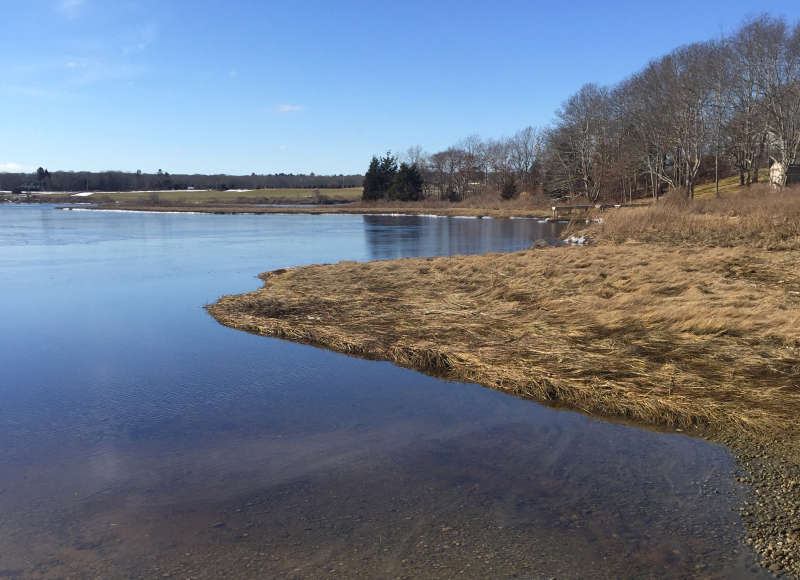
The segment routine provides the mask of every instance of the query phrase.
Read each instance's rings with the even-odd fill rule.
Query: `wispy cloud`
[[[150,22],[135,29],[126,37],[122,49],[122,53],[126,55],[131,55],[140,53],[146,50],[157,40],[159,30],[158,26],[154,22]]]
[[[302,111],[306,108],[302,105],[292,104],[278,104],[277,107],[277,111],[283,114],[294,113]]]
[[[0,84],[0,94],[11,97],[38,98],[48,99],[53,98],[58,98],[70,96],[70,93],[58,89],[44,88],[32,85],[22,85]]]
[[[56,10],[69,18],[74,18],[78,16],[86,4],[86,0],[57,0],[56,5]]]
[[[26,172],[31,169],[27,167],[15,162],[6,162],[4,163],[0,163],[0,173],[13,173]]]
[[[146,65],[118,60],[108,60],[104,58],[78,57],[80,58],[69,58],[63,63],[64,80],[67,85],[72,87],[89,85],[98,82],[111,80],[118,81],[124,81],[134,79],[141,76],[147,69]]]

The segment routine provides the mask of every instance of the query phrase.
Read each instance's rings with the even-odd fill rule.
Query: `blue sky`
[[[762,10],[795,21],[800,11],[785,1],[704,0],[659,2],[410,1],[402,2],[346,1],[300,1],[4,0],[0,56],[0,171],[23,169],[126,170],[241,174],[282,172],[363,173],[371,154],[421,145],[427,151],[437,151],[471,134],[500,138],[528,125],[546,125],[561,102],[586,82],[613,84],[658,56],[681,44],[717,37],[736,28],[744,18]]]

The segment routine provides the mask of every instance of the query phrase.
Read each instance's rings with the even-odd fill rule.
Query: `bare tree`
[[[775,185],[785,186],[788,166],[795,161],[800,150],[800,24],[791,31],[785,21],[763,16],[746,24],[744,29],[752,39],[755,64],[756,84],[761,105],[763,109],[769,153],[773,166],[771,179]]]
[[[524,190],[530,191],[537,185],[537,174],[544,144],[543,134],[539,129],[529,126],[515,133],[508,141],[508,151],[511,165],[516,172]]]

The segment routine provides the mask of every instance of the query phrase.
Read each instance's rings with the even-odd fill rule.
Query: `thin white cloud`
[[[86,4],[86,0],[57,0],[56,5],[57,10],[64,15],[70,18],[74,18],[79,14]]]
[[[0,163],[0,173],[14,173],[25,172],[29,171],[29,168],[18,163],[14,162],[6,162],[4,163]]]
[[[145,51],[157,40],[159,32],[158,26],[154,23],[150,22],[133,30],[130,34],[126,35],[122,49],[123,55],[134,55]]]
[[[107,80],[126,81],[137,78],[146,72],[147,67],[142,64],[120,60],[109,60],[102,58],[74,58],[68,60],[64,65],[66,72],[64,80],[72,86],[83,86]]]
[[[59,98],[69,96],[71,94],[61,90],[47,89],[35,86],[25,85],[0,85],[0,95],[14,97],[37,98]]]
[[[276,106],[279,113],[293,113],[302,111],[306,108],[304,106],[295,104],[280,104]]]
[[[285,151],[287,150],[287,146],[285,145],[280,145],[279,148],[280,151]]]

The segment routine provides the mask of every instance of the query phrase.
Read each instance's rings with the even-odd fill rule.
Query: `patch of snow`
[[[589,239],[585,236],[573,236],[575,235],[569,237],[564,240],[568,245],[574,245],[583,246],[589,244]]]
[[[163,211],[141,210],[104,209],[75,208],[69,207],[56,208],[67,211],[77,211],[100,212],[123,213],[134,213],[157,214],[189,214],[198,215],[208,213],[206,212],[173,211]]]
[[[81,193],[76,193],[71,195],[71,197],[88,197],[94,195],[94,192],[83,192]]]

